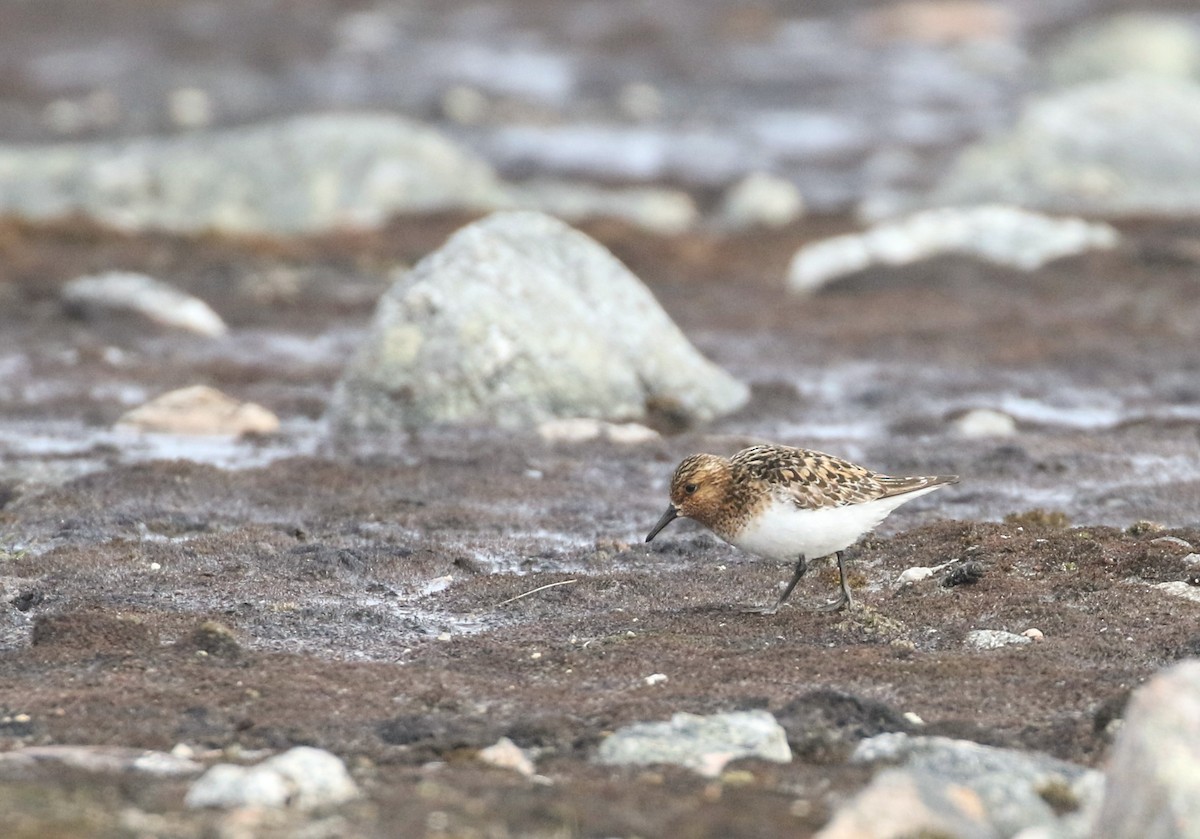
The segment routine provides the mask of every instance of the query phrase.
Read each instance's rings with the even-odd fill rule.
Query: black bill
[[[665,527],[678,516],[678,512],[675,506],[671,505],[646,537],[645,541],[649,542]]]

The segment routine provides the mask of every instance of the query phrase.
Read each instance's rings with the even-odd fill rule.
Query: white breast
[[[778,497],[728,542],[741,549],[768,558],[793,561],[802,555],[811,560],[827,556],[848,547],[883,521],[892,510],[904,503],[940,487],[933,486],[901,495],[848,505],[811,510],[798,508],[790,499]]]

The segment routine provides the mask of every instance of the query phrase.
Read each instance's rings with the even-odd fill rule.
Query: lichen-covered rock
[[[212,229],[236,233],[283,233],[375,227],[394,214],[452,208],[493,208],[507,205],[508,199],[490,167],[425,125],[392,115],[363,113],[303,116],[266,124],[195,134],[49,146],[0,146],[0,212],[38,220],[78,213],[126,230],[161,229],[184,232]]]
[[[690,344],[643,284],[600,244],[559,221],[535,212],[502,212],[461,229],[442,248],[402,275],[380,302],[370,332],[339,383],[329,415],[334,433],[409,430],[443,423],[527,427],[558,417],[589,417],[620,422],[662,416],[683,424],[707,421],[740,407],[748,399],[748,389],[708,361]]]
[[[931,202],[938,205],[1003,202],[1036,209],[1106,215],[1195,213],[1200,210],[1200,145],[1194,141],[1200,134],[1200,85],[1166,78],[1126,77],[1070,88],[1028,104],[1014,128],[1006,135],[966,150],[932,194]]]
[[[791,762],[792,756],[785,731],[770,713],[760,710],[700,716],[686,713],[676,713],[670,721],[638,723],[620,729],[601,743],[595,759],[602,764],[627,765],[678,764],[707,777],[716,777],[730,760],[747,757],[785,763]]]

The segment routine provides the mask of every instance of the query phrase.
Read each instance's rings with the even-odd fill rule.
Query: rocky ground
[[[647,281],[667,310],[708,355],[753,387],[748,407],[710,427],[637,444],[551,441],[530,433],[435,431],[365,447],[335,447],[322,439],[320,422],[336,379],[394,265],[413,263],[467,218],[399,219],[377,234],[284,240],[125,236],[80,223],[3,226],[0,283],[4,402],[0,532],[1,607],[0,746],[11,755],[31,746],[66,745],[171,750],[202,762],[249,762],[294,745],[313,745],[343,757],[364,797],[330,811],[184,810],[183,799],[196,773],[158,774],[114,759],[100,770],[46,755],[33,767],[0,761],[0,794],[10,836],[771,836],[815,833],[874,773],[847,758],[861,738],[886,731],[939,734],[1102,767],[1129,691],[1165,665],[1200,654],[1196,602],[1157,585],[1195,580],[1197,482],[1195,224],[1125,222],[1119,249],[1065,260],[1031,275],[949,256],[906,269],[874,269],[809,298],[788,297],[781,278],[797,244],[847,227],[838,221],[807,222],[772,234],[653,236],[613,222],[586,228]],[[697,449],[727,452],[760,438],[832,449],[892,473],[960,472],[963,483],[902,509],[850,559],[860,608],[833,616],[802,608],[833,593],[837,574],[822,568],[775,617],[741,614],[739,606],[767,600],[789,569],[745,557],[686,523],[644,546],[676,460]],[[786,731],[795,757],[789,764],[744,759],[710,779],[680,768],[597,766],[597,746],[611,731],[635,722],[753,708],[772,712]],[[108,430],[129,404],[174,387],[202,382],[267,406],[284,421],[280,435],[211,448],[164,448]],[[101,266],[150,271],[207,300],[233,328],[226,339],[180,337],[132,317],[79,317],[59,301],[61,283]],[[964,436],[953,421],[969,407],[1008,408],[1018,421],[1010,436]],[[478,752],[507,736],[535,761],[534,777],[481,763]],[[968,632],[1037,630],[1041,638],[993,650],[968,645]],[[906,568],[952,564],[904,588],[894,582]]]
[[[4,837],[742,837],[765,836],[1142,837],[1168,800],[1177,835],[1196,836],[1200,742],[1200,192],[1200,19],[1182,2],[711,3],[407,2],[270,4],[64,0],[53,7],[7,3],[0,61],[0,810]],[[750,394],[744,408],[689,428],[628,313],[588,327],[648,364],[621,379],[650,426],[431,427],[344,439],[337,386],[395,279],[488,209],[537,208],[584,230],[625,263],[696,347],[735,379],[711,416]],[[961,474],[961,483],[907,505],[848,555],[858,608],[831,616],[808,609],[836,591],[836,570],[818,565],[776,616],[745,614],[743,606],[770,602],[791,568],[742,555],[686,521],[643,543],[664,508],[674,464],[697,450],[726,454],[761,440],[812,446],[893,474]],[[201,385],[255,405],[240,436],[149,434],[129,412],[163,394]],[[597,260],[551,236],[520,247],[522,317],[534,309],[540,287]],[[1013,205],[913,216],[793,260],[797,250],[908,209],[964,202]],[[167,300],[158,322],[96,301],[115,291],[128,298]],[[639,738],[656,737],[682,764],[636,761]],[[1114,228],[1030,216],[1011,207],[1073,213]],[[488,321],[464,305],[454,329]],[[701,738],[741,724],[722,744]]]

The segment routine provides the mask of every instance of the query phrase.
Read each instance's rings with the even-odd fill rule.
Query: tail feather
[[[906,477],[876,476],[884,491],[882,498],[908,494],[916,491],[933,489],[943,485],[959,483],[959,475],[947,475],[945,476],[928,476]]]

